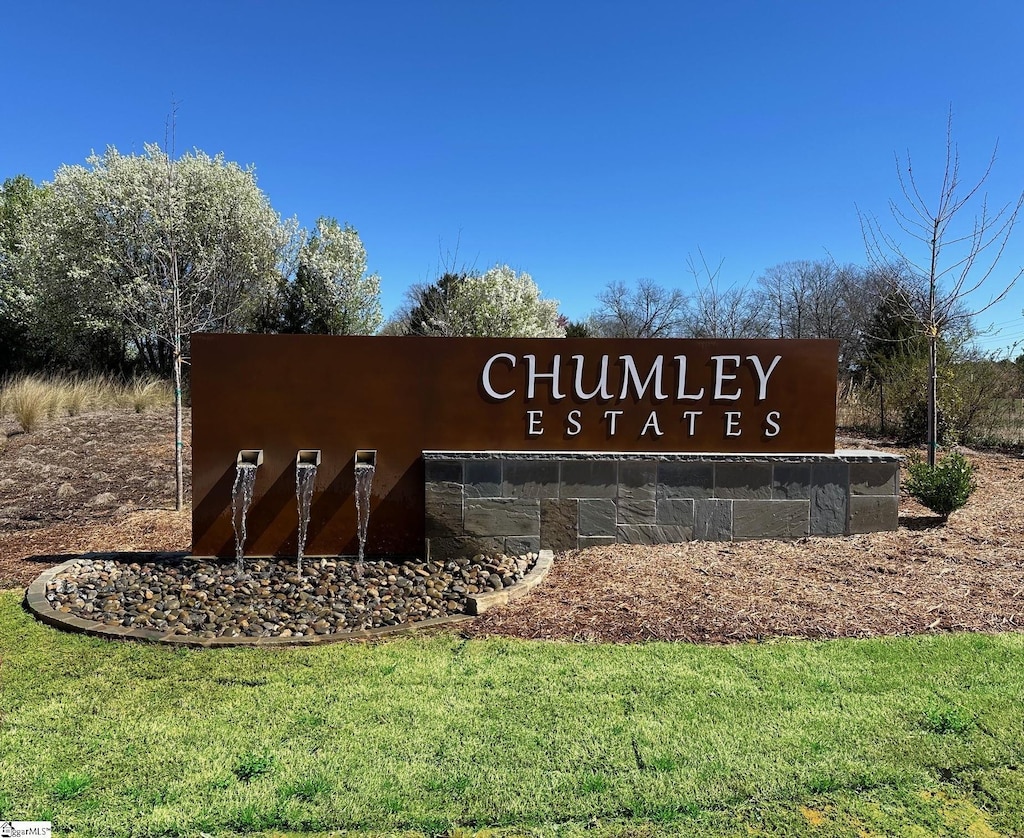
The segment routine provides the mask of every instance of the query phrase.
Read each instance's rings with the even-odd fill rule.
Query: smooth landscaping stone
[[[521,555],[510,555],[499,552],[438,560],[413,560],[397,563],[386,560],[367,560],[358,565],[354,559],[310,561],[300,576],[292,560],[248,559],[240,576],[231,562],[224,564],[180,556],[124,564],[111,557],[81,558],[41,577],[30,587],[25,599],[41,619],[64,627],[116,636],[203,642],[247,637],[254,642],[278,643],[282,638],[312,640],[314,636],[430,621],[464,612],[470,594],[506,591],[529,573],[539,553],[534,551]],[[97,598],[105,604],[104,611],[88,612],[86,598]],[[153,604],[140,612],[138,603]]]

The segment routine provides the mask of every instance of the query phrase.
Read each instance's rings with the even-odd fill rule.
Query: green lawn
[[[134,836],[352,831],[369,834],[618,835],[1024,835],[1024,634],[940,636],[872,641],[788,642],[717,647],[670,644],[623,646],[461,640],[451,636],[399,639],[371,646],[341,644],[309,649],[204,651],[109,642],[68,635],[38,624],[20,608],[20,591],[0,593],[0,819],[53,820],[56,835]]]

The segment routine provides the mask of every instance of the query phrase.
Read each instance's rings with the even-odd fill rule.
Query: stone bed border
[[[296,647],[348,641],[369,641],[390,636],[442,630],[468,622],[492,608],[519,599],[541,583],[550,571],[554,556],[552,550],[540,550],[534,566],[519,582],[505,589],[467,597],[467,610],[465,614],[434,618],[391,626],[300,637],[220,637],[208,638],[107,624],[55,611],[46,597],[46,585],[81,559],[98,559],[111,554],[102,552],[86,553],[42,572],[27,588],[23,602],[26,609],[42,622],[62,630],[112,640],[131,640],[201,648],[256,647]]]

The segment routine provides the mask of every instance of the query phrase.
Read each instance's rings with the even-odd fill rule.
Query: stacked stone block
[[[424,451],[427,552],[440,556],[495,552],[518,554],[545,549],[559,551],[613,543],[652,544],[694,540],[785,539],[893,530],[898,526],[899,457],[872,451],[840,451],[833,455],[794,455],[598,454]]]

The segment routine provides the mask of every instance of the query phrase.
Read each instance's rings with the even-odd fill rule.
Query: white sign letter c
[[[514,389],[506,393],[499,393],[495,391],[490,381],[490,376],[491,368],[494,362],[499,359],[506,359],[510,362],[510,366],[514,368],[516,365],[516,357],[508,353],[499,353],[491,357],[485,364],[482,373],[482,385],[487,395],[497,400],[503,400],[512,397],[515,393]]]

